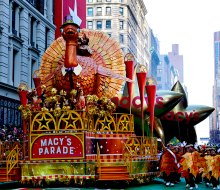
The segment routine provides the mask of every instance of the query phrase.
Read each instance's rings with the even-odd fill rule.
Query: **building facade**
[[[183,84],[184,82],[184,77],[183,60],[183,55],[180,55],[179,52],[179,44],[172,44],[172,52],[168,52],[168,57],[170,62],[174,69],[175,68],[177,72],[178,70],[178,73],[176,73],[177,80]]]
[[[210,118],[210,140],[214,143],[220,143],[220,103],[220,31],[214,33],[214,78],[213,97],[213,106],[215,109],[215,110]]]
[[[111,37],[115,39],[119,42],[124,53],[124,55],[127,53],[131,53],[134,55],[135,61],[141,64],[149,65],[150,55],[149,51],[150,45],[150,30],[147,22],[145,18],[147,11],[143,0],[87,0],[87,4],[86,8],[87,14],[87,23],[86,25],[88,29],[95,30],[101,30],[108,34]]]
[[[151,44],[150,51],[150,61],[149,74],[156,79],[157,77],[157,68],[160,63],[160,46],[159,41],[155,35],[154,34],[152,29],[150,29],[150,46]]]
[[[157,83],[157,90],[170,90],[177,80],[179,80],[179,75],[181,78],[180,80],[182,83],[183,79],[183,56],[179,54],[178,47],[180,46],[177,44],[173,44],[172,47],[172,52],[168,52],[170,53],[164,55],[160,54],[160,45],[159,41],[155,35],[154,34],[152,28],[150,31],[151,36],[151,40],[150,45],[151,45],[150,50],[150,64],[149,75],[156,79]]]
[[[157,64],[157,77],[156,77],[158,85],[157,84],[157,89],[160,90],[171,90],[174,84],[178,81],[179,81],[183,84],[184,81],[183,76],[183,56],[181,55],[179,55],[179,45],[177,44],[172,44],[172,52],[168,52],[168,54],[162,55],[160,55],[160,62],[158,66]],[[186,91],[186,87],[184,87],[185,89]]]
[[[0,72],[0,95],[1,99],[0,124],[16,123],[13,118],[17,114],[17,104],[19,104],[19,99],[17,91],[19,84],[23,82],[27,84],[30,88],[34,87],[32,76],[33,72],[38,69],[41,61],[41,57],[46,49],[54,39],[55,27],[53,23],[53,0],[0,0]],[[15,105],[12,109],[10,101]]]
[[[157,90],[170,90],[171,86],[171,64],[167,55],[160,55],[160,62],[158,66],[157,67],[157,78],[156,76],[157,84]]]

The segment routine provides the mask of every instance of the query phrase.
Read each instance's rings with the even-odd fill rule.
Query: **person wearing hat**
[[[192,154],[195,150],[194,146],[193,144],[189,144],[185,146],[185,153],[182,157],[181,162],[180,160],[181,168],[182,175],[185,179],[186,183],[186,188],[192,189],[196,188],[197,190],[198,186],[199,185],[195,184],[195,176],[191,173],[190,169],[192,165]]]
[[[178,172],[178,164],[176,156],[169,148],[165,147],[163,143],[162,142],[163,152],[161,156],[160,163],[160,170],[163,176],[164,182],[165,180],[165,184],[168,188],[168,186],[173,187],[175,183],[176,175],[175,177],[177,170]],[[172,148],[172,145],[169,145],[170,148]]]
[[[206,160],[206,167],[204,167],[203,176],[203,180],[205,183],[206,187],[209,187],[211,184],[211,180],[210,180],[211,178],[211,174],[209,169],[210,165],[209,167],[209,162],[208,160],[212,159],[211,155],[211,151],[212,147],[208,146],[206,146],[204,150],[204,157]]]
[[[210,174],[210,179],[209,183],[207,181],[206,185],[207,187],[211,186],[208,184],[211,183],[211,184],[214,190],[215,189],[220,189],[219,182],[219,177],[220,173],[219,172],[219,168],[218,164],[220,160],[220,156],[218,155],[216,155],[216,149],[215,147],[211,147],[207,149],[207,156],[205,157],[207,161],[206,161],[208,166],[207,169],[208,169],[207,172],[209,176]]]
[[[173,146],[172,145],[171,150],[175,155],[177,160],[178,166],[181,166],[179,164],[181,159],[182,159],[183,152],[181,151],[181,147],[176,145],[177,146]],[[175,183],[179,183],[180,182],[181,174],[179,171],[176,171],[175,174]]]

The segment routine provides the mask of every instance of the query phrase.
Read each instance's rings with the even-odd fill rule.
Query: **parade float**
[[[21,83],[18,89],[21,105],[19,109],[22,114],[24,139],[22,146],[16,146],[12,149],[7,158],[7,180],[19,180],[23,183],[31,182],[37,184],[48,183],[55,181],[78,184],[92,183],[102,181],[123,181],[130,182],[136,179],[143,182],[149,181],[154,177],[159,175],[158,162],[157,138],[152,136],[136,136],[135,129],[134,116],[131,109],[133,88],[135,82],[133,78],[136,74],[134,70],[134,61],[131,53],[124,56],[119,44],[114,40],[101,31],[79,30],[79,26],[72,22],[70,15],[60,29],[62,36],[55,40],[45,52],[42,58],[40,69],[33,73],[34,89],[30,89],[25,83]],[[143,110],[144,94],[147,77],[146,66],[138,66],[139,88],[140,86],[142,128],[144,128]],[[120,102],[124,85],[128,86],[129,107],[127,113],[122,111],[116,112],[121,107],[113,102],[117,99]],[[150,91],[152,98],[151,102],[153,109],[156,89],[155,84]],[[21,175],[12,176],[16,172]]]
[[[1,153],[7,150],[8,154],[5,159],[6,167],[4,177],[0,178],[1,181],[19,180],[24,184],[30,183],[37,184],[49,183],[56,181],[81,185],[98,183],[103,181],[107,183],[114,181],[124,181],[128,184],[134,182],[145,183],[160,175],[159,166],[158,136],[165,144],[164,130],[162,124],[166,119],[170,122],[170,117],[165,115],[170,113],[181,101],[183,96],[183,92],[169,91],[156,91],[156,81],[148,75],[146,65],[135,64],[132,54],[128,53],[124,56],[119,43],[100,31],[83,29],[79,31],[79,26],[72,21],[72,17],[68,16],[61,28],[61,36],[52,43],[44,53],[39,70],[33,72],[34,89],[30,89],[25,83],[21,83],[18,89],[21,104],[19,108],[22,114],[23,132],[23,143],[16,143],[9,147],[7,143],[2,146]],[[198,122],[207,117],[214,110],[208,107],[197,114]],[[183,121],[181,113],[178,121]]]

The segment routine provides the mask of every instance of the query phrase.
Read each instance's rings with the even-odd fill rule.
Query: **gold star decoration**
[[[110,131],[114,131],[115,129],[114,118],[111,117],[113,116],[108,115],[110,116],[106,116],[101,120],[100,118],[97,122],[97,125],[101,124],[99,125],[101,125],[100,130],[101,131],[106,131],[104,130]],[[111,125],[113,124],[113,129],[111,129]],[[97,127],[96,128],[97,130]]]
[[[37,130],[50,130],[55,129],[55,121],[52,115],[48,112],[43,112],[39,113],[39,115],[36,115],[36,122],[39,124]],[[54,126],[54,128],[51,128],[51,126]],[[53,123],[53,125],[50,124]],[[40,118],[37,117],[39,116]]]
[[[120,118],[119,123],[119,127],[121,131],[127,131],[130,129],[128,129],[130,121],[128,116],[126,115],[124,115]]]
[[[62,120],[65,124],[64,129],[78,129],[82,128],[82,123],[79,115],[77,114],[73,111],[69,111],[71,110],[67,111],[67,117],[62,116],[64,117],[61,118],[61,122]]]

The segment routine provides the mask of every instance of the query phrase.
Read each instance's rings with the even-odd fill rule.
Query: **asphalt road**
[[[150,183],[144,185],[134,186],[133,187],[127,186],[123,188],[123,185],[120,185],[120,188],[115,187],[113,188],[107,185],[106,186],[105,188],[88,188],[66,187],[62,187],[44,188],[17,188],[13,186],[14,188],[10,188],[12,187],[12,185],[8,184],[10,185],[7,187],[6,186],[2,187],[0,185],[0,189],[3,190],[125,190],[123,189],[130,190],[186,190],[184,178],[180,180],[182,181],[178,184],[174,184],[176,185],[173,187],[166,187],[161,179],[156,179]],[[214,189],[211,187],[206,187],[205,184],[199,184],[199,190],[212,189]],[[16,187],[16,184],[15,185]]]

